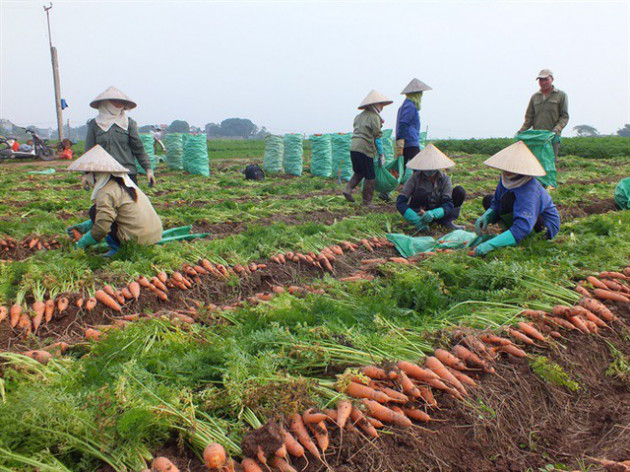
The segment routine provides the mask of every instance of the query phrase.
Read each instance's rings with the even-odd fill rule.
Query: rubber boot
[[[373,207],[372,198],[373,200],[373,195],[375,187],[375,179],[368,180],[367,178],[364,182],[362,195],[363,201],[363,205],[369,207]]]
[[[389,192],[381,192],[378,194],[378,198],[388,203],[391,202],[391,198]]]
[[[114,240],[110,235],[107,235],[105,239],[107,244],[110,248],[108,252],[103,255],[105,257],[111,257],[117,253],[120,248],[120,247]]]
[[[453,221],[460,217],[461,207],[456,207],[458,208],[454,208],[451,214],[448,218],[443,219],[440,223],[447,229],[452,231],[460,229],[464,229],[464,226],[458,225],[454,225]]]
[[[352,190],[359,184],[362,179],[359,175],[353,174],[351,178],[347,183],[343,191],[343,195],[348,202],[356,202],[352,195]]]

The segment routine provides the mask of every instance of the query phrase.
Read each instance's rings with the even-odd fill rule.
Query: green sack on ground
[[[352,167],[352,163],[350,157],[351,133],[339,133],[335,134],[331,134],[332,156],[332,170],[331,177],[336,179],[340,176],[341,180],[349,181],[353,174]]]
[[[616,203],[622,210],[626,210],[630,209],[630,178],[622,179],[616,187],[614,193],[614,199]]]
[[[210,176],[209,161],[207,143],[207,139],[205,134],[198,135],[190,135],[187,139],[184,146],[183,165],[183,170],[195,175],[201,175],[206,177]]]
[[[284,137],[284,156],[283,163],[284,171],[288,174],[297,176],[301,176],[303,168],[303,140],[301,134],[286,134]]]
[[[393,243],[398,251],[403,257],[407,258],[420,253],[432,251],[436,248],[436,242],[431,236],[421,237],[414,237],[403,234],[388,233],[386,236],[389,241]]]
[[[438,239],[437,243],[439,248],[443,248],[458,249],[466,247],[478,237],[476,233],[463,230],[456,230],[452,232],[445,235]]]
[[[272,173],[282,172],[284,148],[284,141],[282,137],[272,135],[268,135],[265,139],[265,152],[263,162],[263,168],[265,172]]]
[[[545,176],[537,178],[543,186],[550,186],[557,187],[557,174],[555,164],[555,156],[552,144],[552,140],[556,137],[554,132],[545,130],[527,130],[516,135],[515,138],[516,141],[522,140],[536,157],[546,172]]]
[[[150,160],[151,164],[151,169],[154,170],[157,163],[153,145],[154,143],[154,139],[152,135],[148,134],[140,134],[140,138],[142,142],[144,149]],[[136,166],[138,174],[146,175],[146,171],[142,167],[136,159]]]
[[[308,138],[311,144],[311,163],[310,170],[312,175],[320,177],[330,177],[332,172],[332,147],[330,135],[325,134],[321,135],[312,135]]]
[[[183,137],[181,133],[168,133],[165,138],[164,142],[166,150],[166,162],[169,169],[181,170],[183,167],[182,163],[183,153]]]
[[[27,173],[31,174],[48,175],[54,174],[56,172],[54,168],[48,168],[44,170],[36,170],[30,171]]]

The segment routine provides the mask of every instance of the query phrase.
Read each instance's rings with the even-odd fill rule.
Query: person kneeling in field
[[[408,179],[396,201],[397,209],[405,219],[411,223],[420,231],[428,231],[428,225],[434,222],[442,225],[449,230],[460,229],[452,222],[460,216],[461,207],[465,199],[466,193],[462,185],[453,188],[450,177],[442,170],[455,166],[455,163],[432,144],[429,144],[408,163],[407,167],[414,170],[413,175]]]
[[[105,256],[110,256],[116,253],[124,241],[133,241],[142,245],[150,245],[159,242],[162,237],[162,222],[147,197],[128,176],[128,170],[119,163],[99,145],[96,145],[68,167],[68,170],[86,172],[85,179],[93,189],[91,199],[94,203],[89,212],[90,219],[80,224],[68,227],[66,231],[71,235],[74,229],[84,235],[76,242],[76,248],[85,248],[96,244],[104,238],[111,249]]]
[[[488,166],[502,171],[494,196],[487,195],[482,202],[486,211],[475,223],[476,233],[481,234],[492,223],[498,222],[508,229],[494,238],[479,245],[475,250],[475,255],[482,256],[497,248],[516,245],[533,231],[538,232],[545,230],[545,237],[550,240],[558,233],[560,226],[560,217],[555,205],[547,192],[535,177],[547,175],[542,166],[524,143],[519,141],[491,157],[484,162]]]

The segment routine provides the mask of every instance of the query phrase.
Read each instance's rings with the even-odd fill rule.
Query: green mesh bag
[[[330,135],[323,134],[317,135],[318,134],[309,136],[309,140],[311,144],[311,165],[310,170],[312,175],[320,177],[330,177],[332,172],[332,147]]]
[[[550,186],[557,187],[557,174],[555,164],[555,155],[552,144],[552,140],[556,137],[554,132],[545,130],[527,130],[516,135],[515,138],[516,141],[522,140],[536,157],[546,172],[545,176],[537,178],[543,186]]]
[[[336,134],[331,134],[332,156],[332,170],[331,177],[335,178],[339,178],[345,181],[349,181],[353,174],[352,163],[350,157],[350,152],[352,133],[338,133]]]
[[[283,138],[278,136],[268,135],[265,139],[265,152],[263,162],[263,168],[265,172],[274,173],[282,172],[284,148],[284,142]]]
[[[284,137],[284,156],[283,163],[284,171],[288,174],[297,176],[301,176],[303,168],[303,142],[301,134],[286,134]]]
[[[150,160],[151,164],[151,170],[155,169],[157,163],[153,145],[154,139],[152,135],[148,134],[140,134],[140,138],[142,142],[144,149]],[[136,158],[136,164],[137,172],[143,175],[147,172],[144,170]]]
[[[210,176],[208,151],[207,146],[207,139],[205,134],[198,135],[191,135],[187,138],[184,146],[183,165],[183,170],[195,175],[201,175],[206,177]]]
[[[183,152],[183,137],[181,133],[168,133],[165,138],[166,158],[166,163],[170,170],[171,169],[181,170],[183,168],[182,164]]]
[[[630,210],[630,178],[622,179],[616,187],[614,193],[614,199],[617,205],[623,210]]]

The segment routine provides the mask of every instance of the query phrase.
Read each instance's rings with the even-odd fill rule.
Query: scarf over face
[[[92,201],[96,200],[98,193],[108,182],[112,176],[122,178],[124,183],[127,187],[134,188],[138,188],[136,184],[130,178],[127,173],[118,173],[96,172],[91,172],[86,175],[88,181],[93,187],[93,191],[91,197]]]
[[[98,109],[99,113],[95,120],[97,124],[103,131],[107,131],[115,124],[126,131],[129,123],[124,107],[118,108],[112,104],[110,100],[104,100],[99,105]]]
[[[509,190],[520,187],[530,181],[533,178],[530,176],[523,175],[517,174],[512,174],[511,177],[507,177],[503,171],[501,177],[501,181],[504,187]]]

